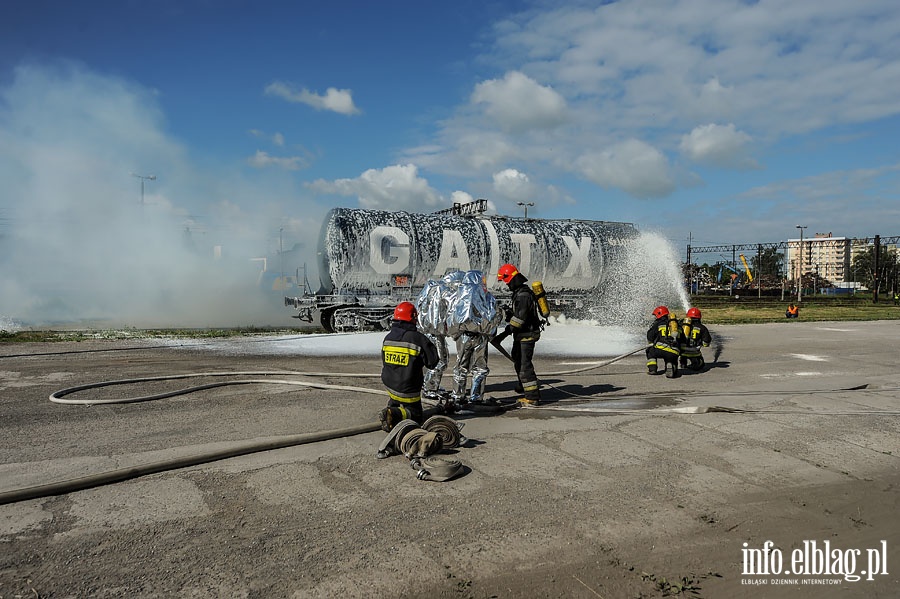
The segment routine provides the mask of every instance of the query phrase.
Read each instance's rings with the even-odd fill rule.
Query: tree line
[[[764,289],[779,289],[783,286],[796,289],[797,281],[786,278],[788,271],[782,251],[769,247],[756,254],[747,257],[753,281],[741,264],[734,265],[730,260],[724,259],[713,263],[683,264],[684,279],[691,282],[694,290],[718,287],[735,289],[758,288],[759,284]],[[895,248],[880,245],[876,269],[875,245],[855,254],[845,281],[858,283],[869,290],[877,289],[879,293],[900,293],[900,252]],[[803,272],[801,283],[804,288],[816,289],[834,287],[838,281],[828,280],[823,272]]]

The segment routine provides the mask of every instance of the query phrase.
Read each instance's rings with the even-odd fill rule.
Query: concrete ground
[[[513,410],[497,416],[458,415],[469,443],[451,452],[466,465],[465,475],[445,483],[419,481],[403,456],[376,461],[374,453],[385,434],[377,430],[176,469],[73,492],[0,505],[0,597],[664,597],[896,597],[900,592],[900,521],[900,372],[897,367],[897,322],[802,322],[712,327],[716,342],[704,352],[710,369],[676,379],[647,376],[642,353],[603,366],[595,359],[558,358],[536,351],[547,407]],[[248,338],[244,353],[216,353],[215,342],[192,347],[164,346],[151,340],[0,345],[0,492],[230,448],[241,442],[371,425],[385,401],[378,378],[379,356],[316,358],[260,354]],[[254,379],[264,382],[214,387],[146,402],[86,406],[51,403],[47,396],[61,389],[96,382],[200,373],[230,375],[148,381],[78,391],[67,400],[142,396],[221,381]],[[503,400],[514,397],[511,365],[495,354],[487,392]],[[299,380],[341,388],[312,388],[296,385]]]

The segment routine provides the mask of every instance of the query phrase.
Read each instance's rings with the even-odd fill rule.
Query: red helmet
[[[417,318],[417,309],[411,302],[401,302],[395,309],[393,319],[398,321],[415,322]]]
[[[669,315],[669,309],[665,306],[659,306],[654,309],[652,313],[655,318],[660,318]]]
[[[510,282],[516,274],[519,274],[519,272],[515,266],[507,263],[501,266],[498,271],[497,278],[498,281],[502,281],[507,284],[511,283]]]
[[[686,316],[693,319],[701,319],[701,311],[694,307],[692,307],[687,311]]]

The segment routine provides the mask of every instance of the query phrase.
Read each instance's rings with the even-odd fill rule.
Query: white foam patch
[[[793,353],[795,354],[788,354],[789,356],[794,357],[798,359],[810,361],[824,362],[829,360],[829,358],[824,356],[813,355],[807,354],[799,354]]]
[[[5,331],[9,333],[19,332],[22,328],[22,325],[14,320],[6,316],[0,315],[0,331]]]
[[[329,356],[340,356],[379,355],[386,332],[367,332],[363,333],[321,334],[236,338],[217,340],[198,340],[172,339],[165,342],[175,346],[190,347],[206,351],[238,355],[250,353],[266,355]],[[556,322],[545,328],[537,345],[537,355],[566,356],[592,358],[615,357],[645,345],[644,332],[615,326],[604,326],[590,322],[570,320],[563,322]],[[449,352],[455,355],[455,343],[449,338]],[[503,344],[506,349],[511,349],[512,340],[508,338]]]

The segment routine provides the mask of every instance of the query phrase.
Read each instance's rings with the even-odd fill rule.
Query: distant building
[[[785,256],[788,279],[796,280],[800,273],[807,275],[812,274],[832,282],[836,287],[850,287],[849,282],[853,280],[852,265],[853,261],[858,254],[872,249],[871,239],[854,239],[843,237],[835,237],[830,233],[817,233],[812,237],[803,239],[801,252],[800,239],[788,239]],[[889,252],[897,253],[897,245],[885,245]]]
[[[785,257],[789,279],[796,280],[800,275],[812,274],[837,284],[846,281],[850,278],[852,259],[856,252],[862,249],[855,246],[850,238],[840,237],[835,237],[830,233],[817,233],[812,237],[808,238],[804,237],[800,248],[800,239],[789,239],[787,243],[787,249]]]

